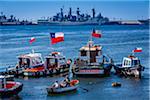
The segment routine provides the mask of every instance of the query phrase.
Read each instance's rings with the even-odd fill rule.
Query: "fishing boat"
[[[7,81],[5,76],[0,76],[0,97],[9,97],[15,95],[16,95],[20,92],[22,91],[23,85],[22,83],[18,82],[11,81]]]
[[[14,81],[14,75],[5,75],[6,82],[7,81]],[[0,77],[3,77],[3,75],[0,75]]]
[[[102,46],[100,45],[94,45],[94,42],[90,40],[91,41],[88,41],[87,45],[80,48],[79,53],[79,58],[75,59],[73,66],[73,73],[77,76],[96,76],[94,75],[99,76],[109,76],[110,74],[111,69],[113,65],[113,62],[111,58],[107,56],[102,54]]]
[[[114,68],[116,72],[116,74],[125,76],[126,77],[131,76],[139,78],[141,78],[142,72],[143,70],[144,72],[144,67],[141,65],[140,60],[139,58],[133,55],[129,55],[129,56],[123,58],[122,64],[116,64],[114,67]]]
[[[68,62],[64,56],[59,52],[53,52],[47,56],[46,57],[45,65],[47,70],[48,70],[48,74],[58,74],[62,73],[69,72],[69,69],[71,62]]]
[[[67,92],[76,90],[78,88],[79,84],[79,80],[71,80],[70,83],[70,85],[65,87],[61,87],[55,88],[51,86],[47,88],[47,92],[50,94],[54,94]]]
[[[41,53],[35,53],[33,50],[31,53],[27,54],[21,55],[18,57],[19,61],[18,62],[18,66],[15,68],[17,68],[17,72],[20,74],[21,73],[23,73],[24,76],[36,76],[38,73],[43,71],[44,69],[44,62],[42,58]]]

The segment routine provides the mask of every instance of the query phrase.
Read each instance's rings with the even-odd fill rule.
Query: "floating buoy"
[[[120,87],[121,85],[121,83],[117,82],[113,82],[112,85],[114,87]]]

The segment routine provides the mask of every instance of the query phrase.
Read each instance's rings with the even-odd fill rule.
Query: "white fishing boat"
[[[56,87],[51,86],[47,88],[47,92],[50,94],[54,94],[67,92],[76,90],[78,88],[79,84],[79,80],[71,80],[70,83],[70,85],[65,87],[60,87],[54,88]]]
[[[69,69],[71,62],[69,64],[68,62],[64,56],[59,52],[52,52],[50,55],[46,56],[46,61],[45,62],[46,70],[47,68],[50,72],[51,70],[50,74],[58,74],[62,73],[69,72]]]
[[[33,50],[32,53],[20,55],[18,58],[19,62],[18,60],[18,63],[16,67],[17,73],[23,73],[24,76],[34,76],[39,72],[43,71],[44,69],[44,61],[43,61],[41,53],[35,53]]]
[[[138,77],[136,78],[141,78],[142,72],[143,70],[144,72],[144,67],[141,65],[140,60],[139,58],[133,55],[129,55],[128,57],[124,57],[122,63],[123,64],[118,64],[115,66],[114,67],[115,71],[116,69],[116,74],[122,75],[128,77],[129,76]]]

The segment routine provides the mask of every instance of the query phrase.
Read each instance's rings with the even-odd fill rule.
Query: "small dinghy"
[[[56,88],[51,86],[47,88],[47,92],[50,94],[54,94],[67,92],[72,91],[77,89],[79,85],[79,80],[71,80],[70,83],[70,85],[66,87],[60,87]]]
[[[20,91],[21,93],[22,87],[23,89],[23,84],[19,82],[9,81],[6,80],[5,76],[0,76],[0,97],[9,97],[15,95],[17,95]]]

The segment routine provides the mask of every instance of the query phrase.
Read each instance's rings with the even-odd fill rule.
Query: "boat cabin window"
[[[140,65],[140,61],[138,60],[132,60],[132,64],[135,65]]]
[[[124,66],[130,66],[131,65],[131,61],[127,60],[124,60]]]
[[[90,51],[90,63],[95,63],[96,61],[96,52],[94,51]]]
[[[60,57],[59,62],[60,65],[64,65],[66,63],[65,58],[61,58]]]
[[[87,56],[87,51],[83,50],[81,50],[80,53],[81,56]]]
[[[101,51],[97,50],[96,51],[96,56],[97,56],[101,55]]]
[[[42,62],[42,61],[41,57],[34,57],[36,58],[32,58],[32,64],[35,65],[43,63]]]
[[[30,65],[30,59],[28,58],[19,58],[19,66],[22,67],[29,67]]]
[[[47,59],[47,66],[50,67],[57,67],[58,63],[58,60],[53,58],[49,58],[51,59]]]

